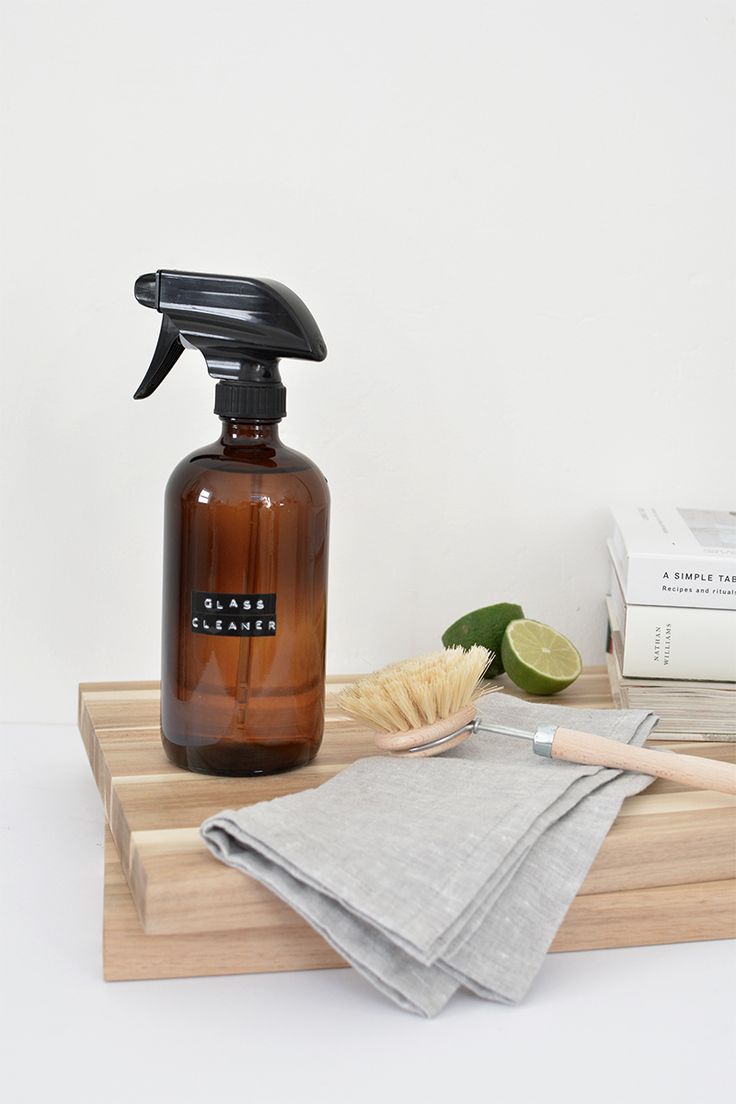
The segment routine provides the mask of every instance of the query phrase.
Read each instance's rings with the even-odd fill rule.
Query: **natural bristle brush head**
[[[492,656],[487,649],[476,645],[467,650],[457,646],[425,656],[394,664],[356,682],[342,693],[339,700],[344,711],[380,730],[376,738],[378,748],[407,757],[434,756],[454,746],[478,730],[530,741],[533,752],[546,758],[654,775],[692,787],[710,789],[736,796],[736,765],[639,747],[588,732],[568,729],[552,724],[540,724],[535,732],[477,719],[475,702],[479,696],[502,687],[482,682]]]
[[[483,683],[483,677],[494,656],[485,648],[475,645],[467,650],[456,646],[416,658],[392,664],[359,680],[341,694],[338,702],[345,712],[379,730],[376,740],[377,747],[395,754],[409,754],[413,756],[429,756],[445,751],[468,737],[476,714],[475,701],[486,692],[501,688]],[[443,743],[434,747],[423,746],[439,740]],[[456,733],[453,739],[444,740],[451,733]]]

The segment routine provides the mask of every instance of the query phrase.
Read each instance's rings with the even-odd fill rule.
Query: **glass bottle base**
[[[282,744],[275,747],[271,745],[238,745],[228,740],[204,746],[185,746],[173,743],[162,735],[162,744],[168,760],[177,767],[201,774],[230,777],[249,777],[274,774],[296,769],[307,764],[316,756],[320,746],[302,741]]]

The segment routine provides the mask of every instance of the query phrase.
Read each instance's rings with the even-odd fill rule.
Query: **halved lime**
[[[501,647],[501,654],[506,673],[519,688],[532,695],[550,695],[558,693],[577,679],[582,669],[581,658],[576,648],[568,639],[545,624],[533,620],[520,619],[510,622],[506,628]]]
[[[503,665],[501,657],[501,646],[504,633],[509,622],[525,617],[522,608],[515,603],[497,603],[497,604],[477,609],[465,615],[452,624],[442,635],[442,644],[447,648],[459,645],[467,650],[474,645],[481,645],[493,654],[494,658],[486,673],[486,678],[491,678],[503,672]]]

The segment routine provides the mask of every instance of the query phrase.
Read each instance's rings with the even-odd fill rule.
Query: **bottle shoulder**
[[[329,498],[326,479],[316,464],[303,454],[281,443],[233,448],[218,440],[193,451],[178,463],[172,472],[167,485],[167,494],[186,497],[197,496],[201,502],[228,501],[262,495],[283,500],[292,498],[320,503],[327,502]]]
[[[319,470],[316,465],[310,458],[282,443],[255,443],[244,446],[234,446],[225,444],[219,439],[192,451],[179,462],[176,469],[190,470],[194,467],[200,470],[211,470],[240,472],[249,471],[264,473],[271,471],[286,471]]]

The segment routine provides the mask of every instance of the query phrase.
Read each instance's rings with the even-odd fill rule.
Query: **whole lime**
[[[576,648],[568,639],[545,624],[531,620],[518,619],[509,623],[504,634],[501,652],[506,673],[519,688],[532,695],[546,696],[556,694],[568,686],[578,678],[582,670],[581,658]]]
[[[486,678],[492,678],[504,672],[504,666],[501,653],[502,642],[507,625],[512,621],[524,618],[524,614],[519,604],[509,603],[499,603],[474,610],[455,621],[442,635],[442,643],[446,648],[459,645],[466,649],[474,645],[481,645],[493,653],[494,658],[486,674]]]

